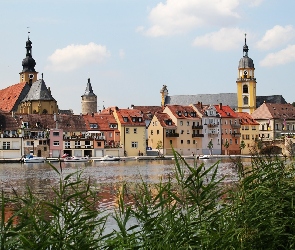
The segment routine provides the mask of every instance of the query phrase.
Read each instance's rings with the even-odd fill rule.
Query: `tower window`
[[[243,85],[243,93],[248,93],[248,86],[247,85]]]
[[[243,99],[244,105],[248,105],[249,101],[249,99],[246,95]]]

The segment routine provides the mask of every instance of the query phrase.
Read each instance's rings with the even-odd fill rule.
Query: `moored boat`
[[[69,157],[70,156],[64,158],[65,163],[66,162],[88,162],[90,160],[88,156],[83,156],[85,157],[81,156],[75,156]]]
[[[44,157],[39,157],[31,155],[29,155],[23,158],[23,160],[24,163],[41,163],[45,162],[46,158]]]
[[[116,157],[111,155],[106,155],[99,160],[104,161],[119,161],[120,159],[120,157]]]

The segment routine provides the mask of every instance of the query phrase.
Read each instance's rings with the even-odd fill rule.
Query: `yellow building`
[[[254,64],[252,59],[248,57],[248,53],[249,49],[247,44],[246,43],[246,35],[245,38],[245,44],[243,47],[243,56],[240,60],[239,62],[237,83],[237,89],[238,111],[241,112],[247,112],[251,114],[256,108],[256,79],[254,75],[255,67],[254,69]]]
[[[193,155],[200,154],[202,147],[202,137],[204,137],[202,130],[202,122],[201,118],[197,114],[197,113],[191,106],[173,105],[168,105],[164,108],[163,113],[166,113],[171,119],[178,129],[175,132],[180,135],[178,137],[177,135],[176,140],[169,139],[174,149],[183,155]],[[171,154],[168,151],[167,154]]]
[[[251,153],[255,153],[253,152],[253,148],[255,145],[258,138],[259,140],[259,126],[260,124],[255,120],[254,120],[252,116],[246,112],[236,112],[236,113],[239,118],[241,126],[240,133],[241,131],[241,139],[240,144],[241,150],[241,154],[246,155],[250,155]]]
[[[118,129],[120,132],[120,144],[124,149],[125,155],[129,156],[146,155],[146,125],[140,110],[134,109],[120,109],[117,107],[113,108],[109,108],[103,112],[112,113],[114,116],[118,124]]]

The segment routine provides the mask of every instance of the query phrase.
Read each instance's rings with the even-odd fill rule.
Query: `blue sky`
[[[30,38],[33,43],[33,56],[37,64],[35,68],[40,77],[43,72],[46,85],[50,86],[53,96],[57,101],[60,109],[72,109],[78,115],[81,111],[81,99],[86,87],[87,79],[90,77],[94,92],[98,98],[98,110],[110,106],[125,108],[135,105],[160,105],[160,90],[165,83],[168,87],[169,95],[192,94],[227,93],[236,92],[237,69],[239,60],[243,56],[244,34],[247,33],[247,43],[249,47],[249,56],[254,60],[257,83],[257,95],[282,94],[288,103],[295,101],[294,91],[295,67],[295,29],[294,0],[157,0],[31,0],[0,0],[0,29],[1,33],[0,46],[1,50],[0,71],[2,76],[0,82],[1,89],[19,82],[19,73],[22,69],[22,61],[25,56],[25,43],[30,30]]]

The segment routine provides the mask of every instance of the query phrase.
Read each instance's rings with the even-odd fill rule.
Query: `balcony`
[[[211,137],[217,137],[218,135],[218,133],[213,133],[212,132],[208,133],[208,136]]]
[[[241,137],[241,133],[233,133],[232,135],[235,137]]]
[[[219,123],[210,123],[209,125],[208,123],[208,128],[218,127],[219,125]]]
[[[192,134],[192,138],[199,137],[204,137],[204,134]]]
[[[166,137],[179,137],[179,133],[166,133]]]
[[[240,128],[242,126],[239,124],[231,124],[231,127],[235,129]]]
[[[203,125],[194,125],[193,124],[192,129],[203,129]]]

